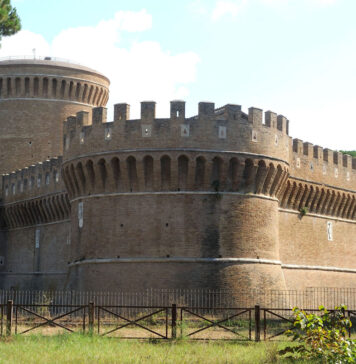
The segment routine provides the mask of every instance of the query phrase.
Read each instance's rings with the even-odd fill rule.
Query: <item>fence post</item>
[[[13,302],[12,300],[8,300],[7,305],[7,317],[6,328],[6,332],[7,336],[10,336],[12,332],[12,328],[13,310]]]
[[[172,338],[175,339],[176,339],[176,329],[177,313],[177,308],[176,304],[172,304]]]
[[[94,302],[89,302],[88,308],[89,322],[89,332],[91,335],[94,331],[95,312],[95,306]]]
[[[259,305],[255,305],[255,341],[258,342],[260,341],[260,307]]]

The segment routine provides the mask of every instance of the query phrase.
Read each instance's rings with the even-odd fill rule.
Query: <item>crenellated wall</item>
[[[293,145],[290,156],[291,166],[290,170],[293,177],[299,178],[307,181],[311,181],[328,186],[339,187],[337,188],[355,190],[356,180],[356,159],[349,155],[346,155],[338,151],[335,151],[312,144],[308,142],[304,142],[298,139],[293,139]]]
[[[33,289],[59,289],[65,287],[65,279],[68,267],[69,249],[71,240],[70,229],[70,206],[68,196],[61,176],[62,156],[39,163],[13,173],[2,176],[2,187],[1,223],[2,231],[0,250],[0,254],[3,258],[3,263],[0,267],[0,287],[4,288]]]
[[[62,157],[52,159],[6,175],[2,176],[3,191],[2,196],[2,204],[4,211],[4,222],[7,228],[15,228],[68,219],[70,209],[68,197],[61,176]]]

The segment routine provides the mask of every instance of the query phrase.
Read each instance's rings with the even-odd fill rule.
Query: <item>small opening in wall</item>
[[[178,188],[177,191],[180,191],[180,188]]]
[[[171,256],[168,254],[165,256],[168,258]]]
[[[167,223],[164,225],[167,227],[170,225]]]
[[[30,142],[27,144],[32,145],[32,141],[28,141]]]
[[[123,227],[125,225],[121,224],[120,223],[120,227]]]
[[[222,258],[222,255],[218,255],[219,258]]]
[[[117,258],[120,258],[120,255],[118,255]]]

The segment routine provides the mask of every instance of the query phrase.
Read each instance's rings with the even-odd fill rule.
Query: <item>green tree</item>
[[[16,8],[13,8],[11,5],[10,0],[0,0],[0,41],[3,35],[4,36],[9,36],[14,34],[20,30],[21,28],[21,23],[19,18],[17,14]]]
[[[342,153],[352,155],[350,156],[356,157],[356,151],[341,151]]]
[[[301,358],[312,360],[318,360],[318,363],[337,364],[356,363],[356,341],[347,338],[348,331],[351,327],[351,320],[345,316],[346,306],[337,307],[331,313],[320,305],[318,313],[308,313],[297,308],[293,309],[295,318],[294,325],[294,329],[286,333],[291,336],[293,340],[299,343],[299,345],[288,346],[284,349],[279,351],[280,355],[296,359]]]

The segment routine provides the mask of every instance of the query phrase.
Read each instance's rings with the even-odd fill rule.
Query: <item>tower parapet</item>
[[[288,161],[290,140],[287,131],[288,120],[282,116],[278,116],[270,111],[266,112],[266,122],[263,123],[263,111],[256,108],[250,108],[248,115],[242,112],[240,105],[227,105],[216,110],[213,103],[200,102],[198,115],[190,118],[185,118],[185,103],[181,101],[172,101],[171,105],[170,118],[155,119],[155,102],[141,102],[141,118],[136,120],[129,120],[129,104],[115,104],[114,109],[114,121],[110,122],[106,121],[106,108],[94,108],[92,112],[80,113],[67,119],[64,125],[64,158],[66,159],[83,154],[105,152],[113,150],[156,148],[183,148],[228,151],[241,151],[269,156],[281,160]]]

